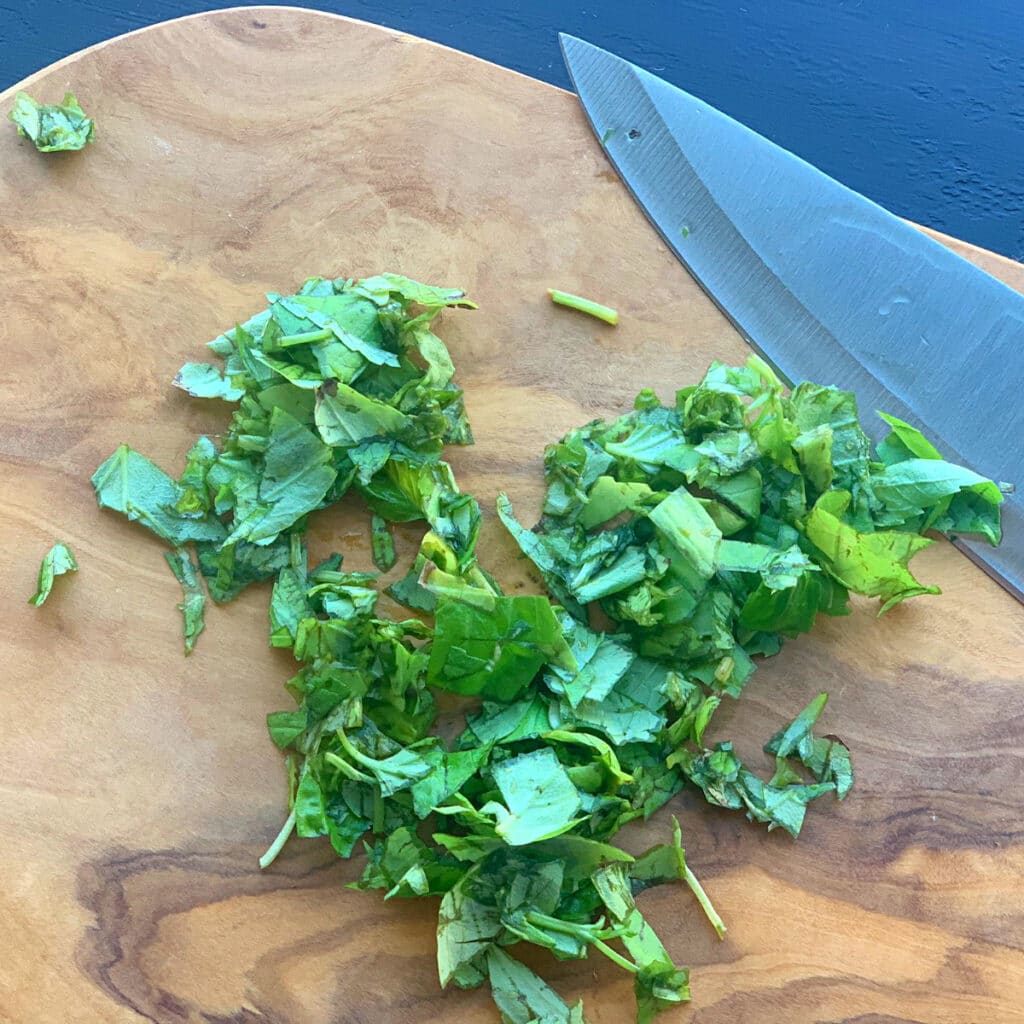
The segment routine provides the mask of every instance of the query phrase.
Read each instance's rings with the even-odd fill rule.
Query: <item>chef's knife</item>
[[[923,431],[948,458],[993,479],[1019,485],[1003,504],[1004,539],[1000,547],[960,542],[962,548],[1019,599],[1024,601],[1024,297],[877,205],[696,98],[619,57],[564,33],[560,38],[567,67],[585,111],[609,159],[665,241],[734,325],[791,383],[808,379],[855,391],[867,431],[877,441],[889,427],[870,413],[877,408],[909,421]]]

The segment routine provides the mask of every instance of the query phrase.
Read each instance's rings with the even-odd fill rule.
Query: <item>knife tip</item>
[[[591,44],[586,43],[585,41],[573,35],[563,32],[559,32],[558,37],[559,45],[564,53],[573,48],[589,48]]]
[[[563,57],[572,74],[573,66],[601,58],[610,58],[617,62],[622,59],[615,57],[593,43],[567,33],[559,32],[558,38]]]
[[[559,32],[558,37],[561,53],[575,87],[575,73],[578,68],[597,48],[592,44],[568,33]]]

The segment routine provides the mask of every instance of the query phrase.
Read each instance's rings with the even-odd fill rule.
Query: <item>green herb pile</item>
[[[618,744],[647,743],[646,757],[671,767],[702,790],[709,803],[745,811],[749,817],[798,834],[807,802],[833,789],[840,800],[853,784],[849,753],[840,742],[813,738],[810,731],[824,704],[824,694],[764,748],[779,759],[775,777],[765,783],[742,764],[727,741],[706,749],[702,736],[722,696],[738,697],[754,669],[753,656],[776,654],[784,638],[810,630],[817,614],[847,615],[850,592],[882,599],[880,614],[908,597],[939,592],[918,582],[907,567],[912,556],[932,542],[919,534],[926,529],[976,534],[998,544],[1002,493],[994,482],[945,461],[919,431],[895,417],[883,416],[892,429],[873,457],[871,443],[860,427],[853,393],[804,382],[788,395],[769,365],[753,355],[742,368],[713,364],[700,384],[680,390],[668,409],[648,390],[637,397],[634,411],[608,424],[599,420],[573,431],[545,452],[546,494],[541,522],[532,532],[517,523],[507,496],[499,497],[498,513],[567,613],[566,636],[581,630],[584,639],[573,648],[582,663],[599,662],[584,686],[566,676],[552,720],[598,731]],[[671,668],[675,679],[660,706],[636,688],[624,666],[635,666],[634,656]],[[584,624],[596,604],[613,627],[596,642]],[[815,780],[806,785],[792,766],[795,758]]]
[[[874,457],[849,394],[805,383],[788,396],[768,367],[755,357],[738,369],[714,364],[700,385],[682,390],[670,409],[645,392],[628,416],[576,430],[546,451],[547,493],[542,521],[533,532],[520,527],[503,495],[498,512],[555,597],[508,595],[477,561],[480,506],[458,488],[442,449],[473,440],[450,357],[431,324],[444,307],[471,306],[462,294],[387,274],[361,281],[314,279],[210,344],[225,365],[187,364],[175,380],[188,393],[237,405],[222,442],[200,437],[177,481],[124,445],[93,477],[99,502],[143,523],[173,547],[167,558],[182,587],[186,653],[203,627],[203,578],[214,601],[229,601],[252,581],[271,579],[270,643],[292,651],[299,669],[286,685],[294,707],[268,716],[271,738],[287,756],[290,813],[260,865],[269,866],[291,835],[323,837],[345,858],[363,841],[367,863],[355,889],[383,889],[386,897],[439,896],[438,966],[441,983],[473,987],[488,981],[504,1021],[514,1024],[581,1024],[584,1017],[506,950],[518,942],[534,943],[562,959],[601,953],[634,975],[638,1022],[689,998],[688,971],[675,963],[634,903],[638,892],[661,882],[683,880],[720,935],[725,928],[685,861],[678,822],[671,841],[635,858],[610,843],[623,824],[661,808],[689,780],[712,802],[798,834],[808,801],[827,792],[843,798],[854,779],[846,747],[812,732],[827,699],[823,693],[765,745],[777,768],[767,782],[740,763],[727,742],[705,747],[704,734],[722,698],[738,696],[758,655],[776,652],[783,637],[809,629],[817,613],[843,614],[849,591],[880,597],[885,607],[924,592],[907,567],[927,528],[980,533],[997,542],[1001,493],[993,484],[944,462],[918,432],[898,421]],[[425,521],[426,529],[416,561],[387,593],[418,614],[398,622],[379,614],[376,575],[346,571],[339,553],[310,566],[304,537],[308,516],[352,491],[366,500],[376,565],[384,572],[396,563],[388,523]],[[465,727],[449,742],[438,735],[438,691],[464,697]]]
[[[41,104],[22,92],[17,93],[14,106],[9,113],[9,119],[16,124],[20,135],[31,140],[39,152],[77,151],[95,140],[95,130],[93,121],[87,117],[79,105],[73,92],[68,91],[60,104]]]

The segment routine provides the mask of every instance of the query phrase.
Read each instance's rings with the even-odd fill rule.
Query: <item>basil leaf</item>
[[[396,557],[392,536],[385,520],[376,514],[372,517],[371,528],[372,555],[375,566],[382,572],[387,572],[395,565]]]
[[[833,491],[821,497],[812,509],[806,524],[807,537],[820,554],[822,565],[838,583],[860,594],[880,597],[883,601],[880,614],[907,598],[918,595],[940,593],[940,587],[921,585],[908,569],[907,564],[914,554],[931,544],[930,540],[911,534],[891,532],[861,533],[840,518],[849,507],[851,495],[844,491]]]
[[[428,674],[431,684],[462,695],[476,694],[505,701],[512,701],[527,687],[543,664],[550,663],[573,666],[574,662],[550,603],[541,596],[496,597],[492,608],[485,610],[457,601],[442,600],[437,609],[434,641],[431,650]]]
[[[17,125],[19,135],[31,140],[39,152],[76,151],[95,140],[94,122],[84,114],[73,92],[68,90],[60,104],[40,104],[23,92],[16,94],[15,104],[8,116]]]
[[[125,514],[128,519],[140,521],[159,537],[178,548],[191,541],[223,541],[227,534],[220,522],[208,516],[194,518],[175,511],[180,496],[175,482],[146,457],[123,444],[97,469],[92,479],[99,505]]]
[[[505,803],[490,802],[481,811],[494,815],[497,834],[511,846],[520,846],[556,836],[570,829],[582,819],[574,817],[582,807],[579,795],[551,748],[543,749],[499,762],[492,769],[494,780]]]
[[[503,1024],[585,1024],[581,1002],[570,1008],[559,996],[536,975],[521,963],[495,947],[489,950],[487,956],[487,971],[493,997],[501,1013]]]
[[[38,578],[36,593],[29,599],[28,603],[36,607],[42,606],[51,593],[55,577],[70,572],[78,572],[78,564],[70,548],[62,542],[58,542],[47,553],[41,562]]]
[[[236,401],[244,395],[244,389],[235,387],[215,366],[203,363],[185,363],[173,379],[173,384],[194,397],[205,398],[214,398],[230,401]]]
[[[186,551],[179,550],[174,552],[165,552],[165,559],[183,589],[183,601],[178,605],[183,617],[183,626],[185,654],[190,654],[194,648],[197,638],[204,628],[204,611],[206,599],[199,581],[197,570],[190,556]]]

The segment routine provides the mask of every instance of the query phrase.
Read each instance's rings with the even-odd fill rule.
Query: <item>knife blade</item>
[[[889,429],[883,420],[866,414],[878,409],[907,420],[936,442],[943,455],[997,481],[1016,483],[1003,505],[1004,540],[998,548],[960,538],[955,543],[1019,600],[1024,596],[1024,297],[871,201],[695,97],[619,57],[575,37],[559,35],[565,63],[586,114],[608,158],[666,243],[749,343],[790,383],[806,380],[836,384],[856,394],[866,432],[877,442]]]

